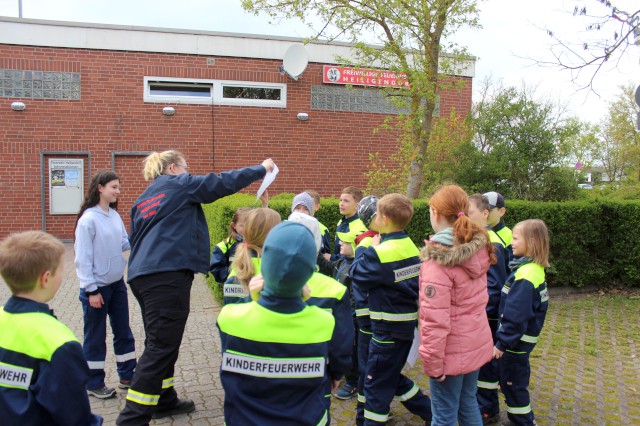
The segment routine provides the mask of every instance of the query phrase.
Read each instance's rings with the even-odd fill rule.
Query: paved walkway
[[[640,399],[637,392],[638,382],[634,379],[630,381],[620,380],[607,386],[596,386],[597,394],[605,392],[594,406],[595,411],[589,421],[585,423],[585,417],[578,416],[576,411],[582,403],[582,411],[593,405],[586,383],[582,383],[580,371],[571,372],[569,366],[574,363],[580,366],[584,364],[584,351],[575,351],[571,362],[558,364],[550,377],[546,370],[551,368],[555,354],[548,348],[554,337],[550,332],[532,360],[532,397],[538,423],[542,425],[621,424],[640,424]],[[195,413],[152,421],[152,425],[224,425],[222,405],[224,394],[219,378],[220,352],[219,337],[215,323],[220,307],[214,300],[202,276],[196,276],[191,297],[191,310],[175,372],[176,390],[180,396],[193,399],[196,405]],[[73,246],[68,243],[65,264],[65,278],[58,294],[50,304],[59,319],[69,326],[82,342],[83,317],[78,295],[79,286],[73,263]],[[102,400],[90,397],[93,411],[105,418],[105,425],[113,425],[125,401],[125,392],[118,389],[117,398]],[[331,413],[333,425],[354,425],[355,400],[343,401],[332,399]],[[143,350],[144,333],[138,304],[130,293],[130,304],[131,325],[136,341],[136,351],[139,356]],[[388,423],[392,426],[406,426],[423,424],[395,401],[391,408],[396,417]],[[546,328],[561,330],[585,322],[584,312],[582,319],[568,318],[569,324],[556,324],[560,309],[552,311]],[[108,346],[107,361],[107,384],[114,387],[118,383],[112,347]],[[630,358],[632,374],[626,378],[640,377],[636,343],[631,345],[623,354]],[[428,380],[421,371],[419,363],[406,374],[415,380],[423,390],[428,389]],[[564,408],[560,397],[567,392],[573,392],[576,385],[585,386],[585,395],[581,389],[574,390],[579,400]],[[0,287],[0,306],[9,298],[8,288],[2,283]],[[615,404],[621,408],[611,407],[609,399],[617,391],[621,396],[623,403]],[[632,336],[637,335],[638,324],[626,324],[625,328]],[[541,382],[543,377],[549,379],[549,390]],[[612,422],[606,419],[610,415],[622,422]],[[604,366],[600,366],[593,374],[597,377]],[[111,342],[111,334],[109,330],[107,340]]]

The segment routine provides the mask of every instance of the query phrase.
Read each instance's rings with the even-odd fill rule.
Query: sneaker
[[[337,398],[342,400],[346,400],[350,399],[356,395],[357,391],[356,387],[346,382],[345,382],[342,387],[338,389],[334,395]]]
[[[118,386],[121,389],[129,389],[131,386],[131,380],[120,379]]]
[[[103,388],[89,389],[88,388],[87,393],[90,395],[100,399],[107,399],[115,396],[117,391],[113,388],[109,388],[105,386],[101,387]]]
[[[195,411],[195,405],[193,401],[188,399],[177,399],[173,407],[164,409],[158,408],[151,418],[158,419],[175,415],[191,413],[191,412]]]
[[[482,413],[482,417],[483,425],[490,425],[495,424],[500,422],[500,414],[490,415],[487,413]]]

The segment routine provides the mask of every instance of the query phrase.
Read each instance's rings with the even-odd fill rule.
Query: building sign
[[[49,181],[50,197],[50,214],[78,214],[83,197],[84,159],[49,159],[49,169],[50,177]]]
[[[367,86],[374,87],[409,87],[406,74],[385,70],[347,67],[328,65],[323,65],[323,83],[335,84]]]

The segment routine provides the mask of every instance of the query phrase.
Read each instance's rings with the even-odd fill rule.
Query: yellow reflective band
[[[403,395],[395,396],[394,399],[403,402],[408,400],[415,396],[418,392],[419,391],[419,387],[414,383],[413,387],[407,392]]]
[[[359,329],[360,332],[364,334],[371,335],[372,335],[372,332],[371,331],[367,331],[362,329]]]
[[[357,396],[357,401],[363,404],[366,403],[366,397],[362,394],[358,393]]]
[[[40,312],[34,312],[14,314],[5,311],[3,306],[0,310],[0,330],[4,330],[0,335],[0,348],[24,354],[32,358],[49,361],[56,350],[65,344],[71,342],[78,342],[78,340],[70,329],[51,315]],[[19,338],[15,338],[17,330],[21,333]]]
[[[364,308],[360,309],[356,309],[355,312],[357,317],[364,316],[369,316],[369,309],[367,308]]]
[[[537,336],[535,336],[523,335],[520,340],[524,342],[531,343],[537,343],[539,337]]]
[[[166,389],[174,386],[174,378],[172,377],[170,378],[164,379],[162,383],[162,389]]]
[[[223,240],[216,245],[222,252],[224,254],[226,253],[229,247],[228,242],[230,241],[226,240]]]
[[[410,259],[411,258],[419,256],[419,251],[413,242],[407,236],[406,238],[386,240],[379,245],[374,247],[375,250],[381,263],[387,263]],[[420,264],[419,259],[415,263]]]
[[[142,405],[157,405],[160,397],[160,395],[150,395],[141,393],[134,390],[130,388],[128,391],[126,399],[135,403]]]
[[[332,315],[315,306],[308,306],[296,313],[286,314],[268,310],[256,302],[225,305],[221,310],[217,319],[218,325],[223,333],[257,342],[297,344],[309,344],[330,342],[336,322]],[[287,327],[280,326],[286,318]],[[251,327],[256,324],[260,324],[260,327]]]
[[[506,352],[517,354],[525,354],[528,352],[524,351],[515,351],[507,349],[506,348]]]
[[[504,285],[502,289],[502,293],[505,293],[503,294],[508,295],[510,291],[511,286]]]
[[[493,243],[500,244],[503,248],[507,246],[506,245],[504,241],[492,230],[488,230],[488,234],[490,239],[490,242]]]
[[[365,409],[364,412],[364,417],[367,419],[372,420],[378,422],[385,422],[387,421],[389,417],[388,413],[386,414],[382,414],[374,413]]]
[[[505,226],[503,228],[496,232],[501,238],[504,242],[506,246],[510,245],[512,241],[512,230]]]
[[[417,320],[418,316],[418,312],[410,313],[396,314],[392,313],[382,312],[370,312],[370,318],[373,320],[381,320],[397,322],[404,321],[410,321]]]
[[[334,279],[321,273],[314,272],[307,283],[313,297],[318,298],[331,298],[339,300],[343,297],[347,290],[346,286],[345,286]]]
[[[392,341],[383,341],[373,338],[371,339],[378,343],[383,344],[393,344],[396,342]]]
[[[327,425],[328,421],[328,413],[326,409],[322,418],[318,424],[316,425],[319,426],[323,426]]]
[[[526,280],[530,282],[536,288],[540,287],[541,285],[545,283],[545,273],[543,267],[535,263],[531,262],[526,264],[522,266],[515,272],[514,276],[516,280]]]
[[[499,382],[490,382],[482,381],[478,380],[477,385],[478,388],[493,390],[497,390],[499,386]]]
[[[528,406],[520,407],[511,407],[507,406],[507,412],[513,414],[518,414],[522,415],[527,414],[532,411],[530,405],[526,405]]]

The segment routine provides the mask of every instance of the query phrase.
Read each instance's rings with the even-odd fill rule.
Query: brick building
[[[41,228],[61,238],[72,238],[81,183],[86,190],[91,176],[99,169],[112,168],[121,176],[120,213],[128,226],[128,209],[146,185],[142,176],[142,161],[147,152],[178,149],[186,155],[192,174],[219,172],[261,162],[271,156],[282,170],[270,193],[295,192],[311,186],[325,196],[336,196],[344,185],[366,186],[363,170],[372,151],[388,158],[398,147],[395,135],[386,131],[374,132],[388,114],[398,113],[376,89],[355,84],[352,89],[326,81],[326,65],[335,64],[335,55],[350,56],[350,46],[343,43],[311,43],[306,46],[309,65],[296,81],[279,71],[286,49],[302,40],[296,38],[32,20],[0,17],[0,138],[4,168],[0,176],[0,238],[13,231]],[[471,107],[471,85],[474,63],[453,78],[463,80],[462,89],[447,89],[440,94],[439,116],[447,117],[452,108],[464,115]],[[23,111],[12,110],[14,101],[25,105]],[[164,107],[173,107],[175,115],[163,115]],[[308,114],[308,121],[299,120],[299,113]]]

